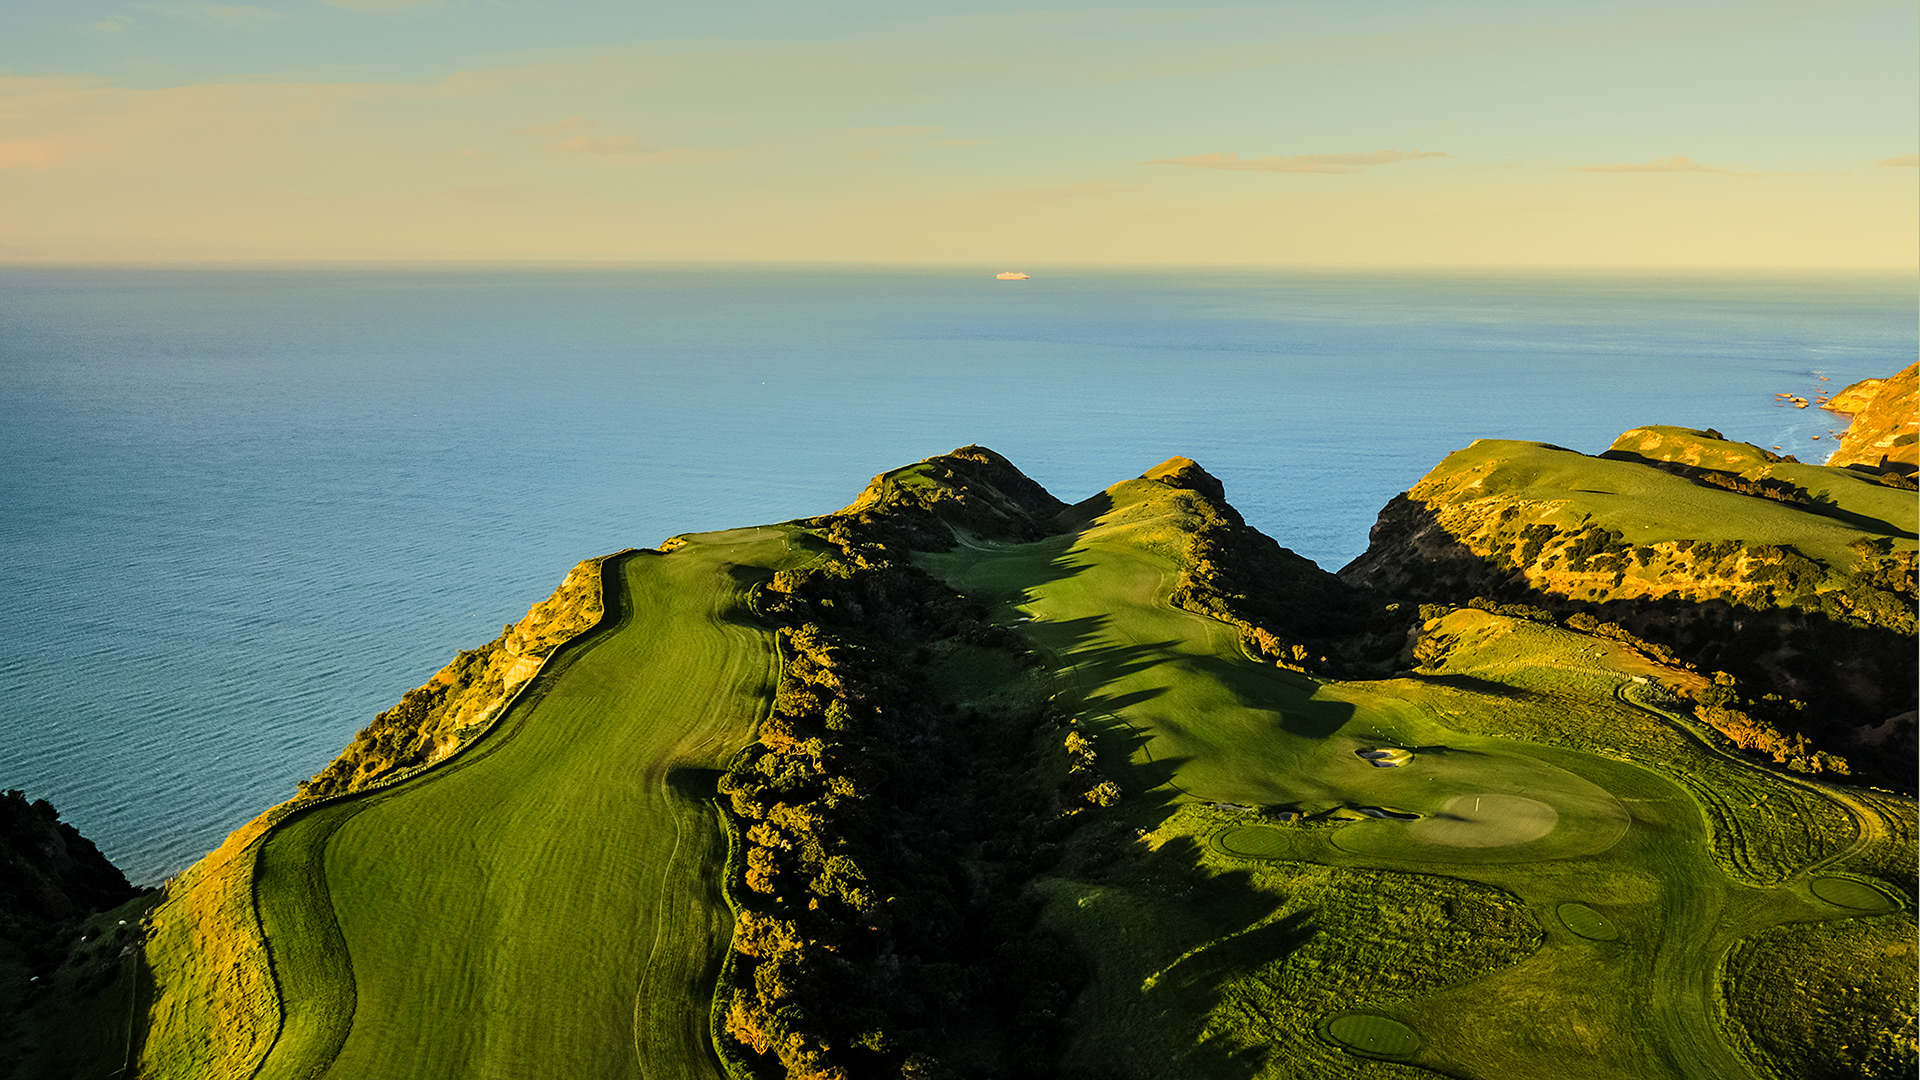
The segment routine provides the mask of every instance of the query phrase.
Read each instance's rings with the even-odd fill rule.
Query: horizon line
[[[1625,276],[1869,276],[1920,280],[1920,263],[1911,266],[1806,264],[1802,265],[1571,263],[1341,263],[1177,262],[1024,262],[797,259],[607,259],[286,257],[142,259],[9,259],[0,254],[0,270],[357,270],[366,271],[475,270],[605,270],[846,269],[1007,271],[1040,269],[1049,272],[1278,272],[1366,274],[1531,274]]]

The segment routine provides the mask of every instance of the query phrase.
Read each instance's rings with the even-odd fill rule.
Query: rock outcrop
[[[1851,422],[1842,434],[1839,448],[1828,458],[1826,465],[1841,467],[1859,465],[1914,474],[1920,463],[1920,364],[1912,365],[1888,379],[1866,379],[1846,387],[1821,407],[1850,418]]]

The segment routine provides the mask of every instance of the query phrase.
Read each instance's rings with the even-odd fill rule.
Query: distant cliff
[[[1483,440],[1453,454],[1381,513],[1368,550],[1339,576],[1398,599],[1462,603],[1475,597],[1537,605],[1562,616],[1579,615],[1616,625],[1685,662],[1738,677],[1733,689],[1715,692],[1713,720],[1749,735],[1777,759],[1811,767],[1815,747],[1897,765],[1899,782],[1910,783],[1915,697],[1915,494],[1875,474],[1801,464],[1709,431],[1654,426],[1630,431],[1597,458],[1541,443]]]
[[[1841,438],[1840,447],[1828,458],[1826,465],[1842,467],[1852,465],[1894,469],[1912,475],[1920,465],[1920,396],[1920,364],[1914,364],[1890,378],[1862,380],[1843,389],[1822,407],[1852,419]]]

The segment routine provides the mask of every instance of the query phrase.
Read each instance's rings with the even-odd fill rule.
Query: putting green
[[[1891,910],[1897,906],[1895,901],[1880,889],[1854,879],[1834,876],[1819,876],[1812,879],[1808,886],[1815,895],[1828,903],[1866,913],[1878,913]]]
[[[1417,1033],[1406,1025],[1385,1016],[1369,1013],[1348,1013],[1333,1018],[1327,1025],[1327,1034],[1337,1042],[1349,1048],[1366,1054],[1390,1057],[1406,1057],[1419,1050],[1421,1043]]]
[[[1473,848],[1500,847],[1523,843],[1545,836],[1554,829],[1559,816],[1553,807],[1541,801],[1523,796],[1494,794],[1456,796],[1442,805],[1439,813],[1408,826],[1408,834],[1426,843]]]
[[[1293,847],[1286,831],[1268,826],[1251,825],[1226,829],[1214,835],[1213,842],[1215,847],[1224,853],[1241,858],[1264,859],[1283,858],[1292,853]]]
[[[1620,936],[1617,927],[1601,913],[1582,903],[1570,902],[1559,905],[1556,913],[1568,930],[1581,937],[1597,941],[1616,941]]]
[[[1379,818],[1342,829],[1331,837],[1336,846],[1350,853],[1439,862],[1510,862],[1576,858],[1604,852],[1616,846],[1628,832],[1632,819],[1620,801],[1600,786],[1556,766],[1522,755],[1480,753],[1457,757],[1434,769],[1446,783],[1429,783],[1400,799],[1400,806],[1424,816],[1412,823]],[[1478,782],[1484,790],[1451,794],[1447,791]]]

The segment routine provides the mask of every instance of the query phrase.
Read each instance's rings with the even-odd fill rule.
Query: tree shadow
[[[1275,919],[1285,898],[1255,887],[1251,870],[1220,872],[1205,865],[1203,847],[1190,837],[1178,837],[1137,860],[1125,871],[1116,871],[1116,883],[1138,890],[1142,902],[1158,902],[1171,922],[1160,928],[1183,952],[1146,979],[1141,988],[1147,1014],[1162,1018],[1169,1043],[1184,1048],[1172,1062],[1142,1062],[1146,1074],[1249,1080],[1265,1068],[1271,1049],[1220,1029],[1218,1010],[1229,1003],[1234,982],[1294,953],[1317,933],[1312,911],[1298,911]],[[1272,1025],[1262,1017],[1250,1024],[1233,1026],[1257,1032]]]
[[[718,781],[725,773],[724,769],[678,765],[667,769],[665,780],[668,790],[675,795],[688,800],[709,801],[718,797]]]

